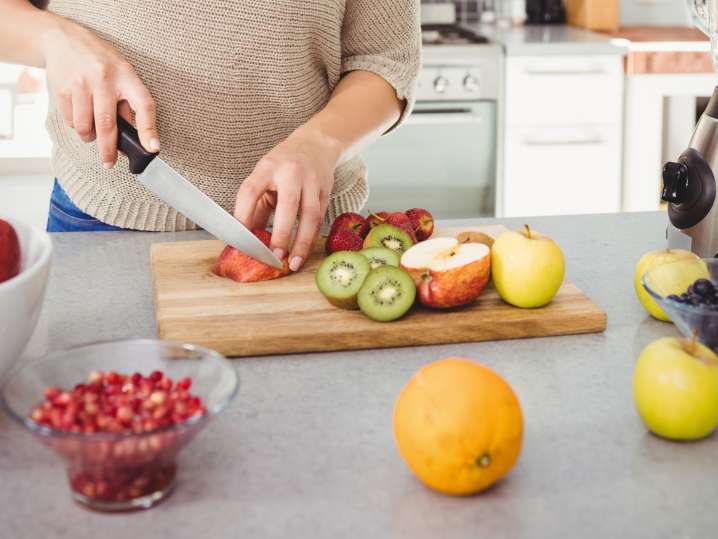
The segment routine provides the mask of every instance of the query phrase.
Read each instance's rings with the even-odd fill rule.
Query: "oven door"
[[[495,216],[496,180],[496,103],[488,101],[479,102],[419,103],[404,125],[378,141],[363,154],[369,170],[370,197],[367,208],[373,211],[400,211],[415,207],[427,208],[438,218],[464,218]]]

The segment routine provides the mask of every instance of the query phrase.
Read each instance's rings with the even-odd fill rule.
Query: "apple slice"
[[[288,261],[286,256],[282,259],[283,265],[283,269],[277,269],[256,260],[230,246],[226,246],[219,257],[213,268],[213,273],[221,277],[228,278],[241,283],[247,283],[263,281],[275,279],[285,276],[289,274]],[[268,231],[260,229],[253,229],[252,231],[263,243],[269,247],[271,238],[271,234]]]
[[[417,286],[417,296],[423,305],[434,308],[450,308],[468,304],[477,299],[488,283],[490,274],[490,250],[486,245],[478,243],[461,244],[456,238],[437,238],[428,240],[411,247],[402,257],[400,266],[411,275]]]

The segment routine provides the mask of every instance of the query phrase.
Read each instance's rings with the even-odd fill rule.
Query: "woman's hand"
[[[90,142],[96,139],[101,161],[106,169],[112,168],[117,160],[117,113],[131,122],[131,109],[135,111],[137,127],[142,144],[150,152],[159,152],[160,143],[155,124],[156,108],[154,100],[129,63],[110,45],[83,27],[65,19],[55,17],[55,23],[43,36],[41,48],[47,73],[49,89],[67,125],[75,130],[84,142]]]
[[[271,244],[274,254],[281,259],[289,251],[292,229],[299,214],[299,227],[288,258],[291,271],[297,271],[307,259],[325,213],[334,181],[334,174],[340,155],[338,145],[326,137],[312,132],[306,126],[296,131],[259,161],[251,175],[246,178],[239,189],[234,214],[248,228],[265,228],[272,211],[275,211]]]

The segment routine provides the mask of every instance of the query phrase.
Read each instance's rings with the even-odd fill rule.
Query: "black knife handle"
[[[145,150],[140,141],[137,130],[128,122],[118,114],[117,120],[118,128],[118,150],[127,156],[129,163],[129,169],[132,174],[141,174],[158,154],[152,153]]]

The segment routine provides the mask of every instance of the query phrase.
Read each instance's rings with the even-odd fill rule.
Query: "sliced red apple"
[[[230,246],[226,246],[217,261],[212,272],[221,277],[225,277],[238,282],[246,283],[270,280],[285,276],[289,273],[287,257],[285,256],[283,260],[283,269],[277,269],[256,260]],[[260,229],[251,230],[265,245],[269,246],[271,238],[271,234],[267,231]]]
[[[490,274],[490,250],[486,245],[478,243],[461,244],[456,238],[436,238],[415,245],[402,256],[401,265],[413,278],[417,286],[417,296],[423,305],[435,308],[450,308],[468,304],[476,300],[487,285]]]

